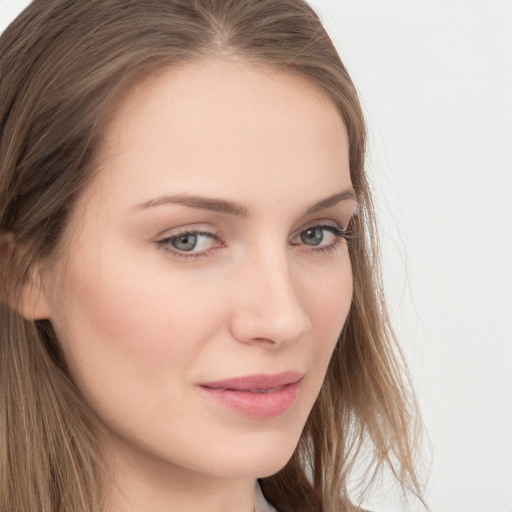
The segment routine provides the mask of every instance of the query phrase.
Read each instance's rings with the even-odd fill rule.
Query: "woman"
[[[347,482],[355,467],[367,482],[388,464],[403,487],[421,492],[414,467],[416,433],[414,405],[403,379],[404,370],[389,328],[379,282],[372,205],[364,170],[365,129],[356,91],[327,34],[311,9],[300,0],[37,0],[5,32],[0,41],[0,241],[2,291],[0,508],[5,512],[174,511],[354,511]],[[364,471],[360,465],[364,444],[371,445],[371,459]]]

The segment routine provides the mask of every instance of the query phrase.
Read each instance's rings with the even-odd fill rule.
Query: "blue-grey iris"
[[[198,237],[194,235],[189,234],[187,235],[183,235],[176,238],[171,241],[172,246],[177,249],[181,251],[192,251],[196,247],[197,243],[197,239]]]
[[[323,229],[319,228],[311,228],[304,231],[301,235],[301,239],[304,244],[314,246],[318,245],[323,241],[324,235]]]

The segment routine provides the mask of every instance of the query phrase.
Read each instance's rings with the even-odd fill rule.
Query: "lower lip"
[[[200,388],[215,400],[224,404],[238,412],[257,418],[268,418],[277,416],[288,410],[295,403],[300,387],[300,381],[283,386],[276,391],[258,392],[254,392],[242,390],[234,390],[209,388],[201,385]]]

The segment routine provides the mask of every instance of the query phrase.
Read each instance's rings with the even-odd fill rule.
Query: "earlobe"
[[[32,321],[46,319],[50,317],[50,310],[43,284],[40,269],[36,268],[27,271],[25,253],[16,243],[13,236],[9,233],[0,231],[0,287],[1,291],[0,302],[17,311],[26,319]]]

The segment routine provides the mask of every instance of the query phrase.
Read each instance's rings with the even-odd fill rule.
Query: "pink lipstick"
[[[295,371],[289,371],[278,374],[270,375],[266,374],[241,377],[200,384],[199,387],[212,398],[224,404],[238,412],[257,418],[268,418],[280,415],[290,408],[295,402],[298,394],[303,374]]]

